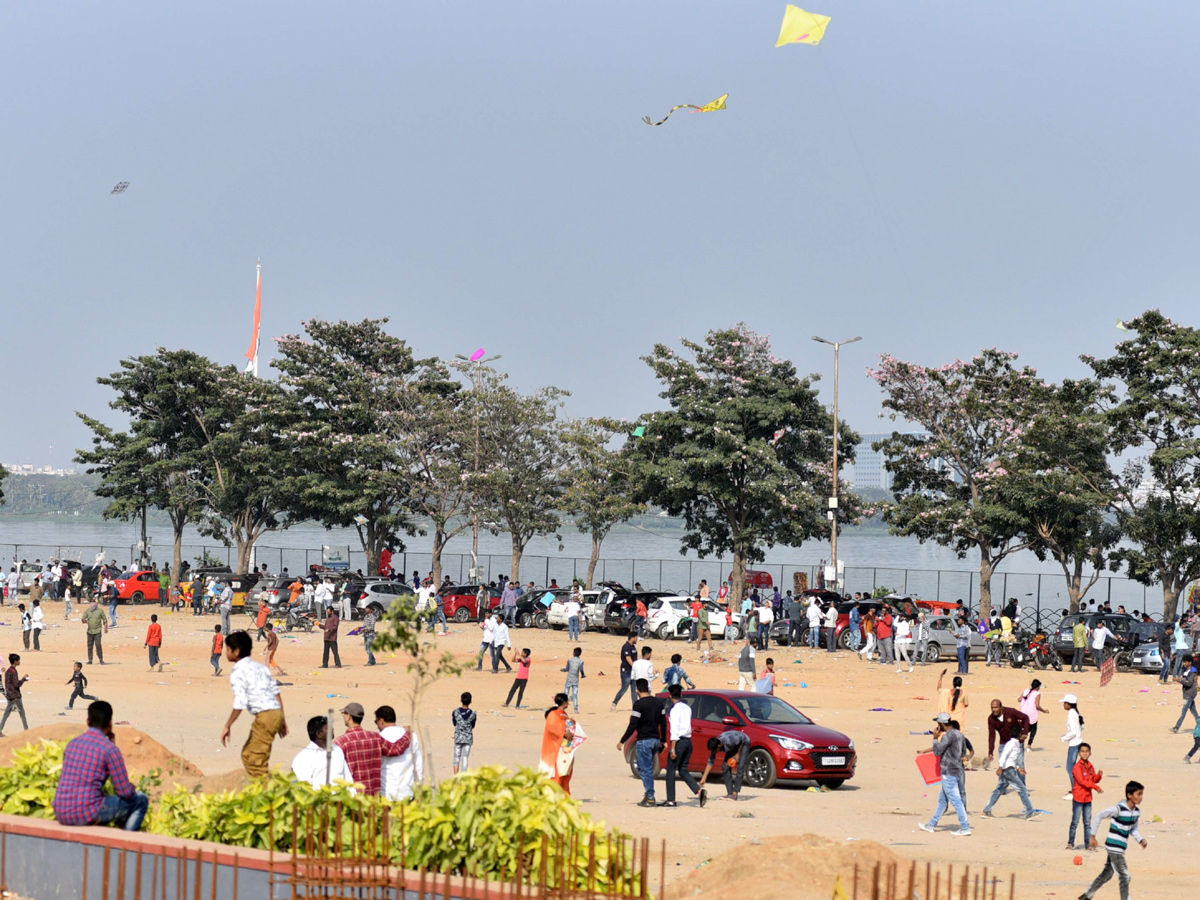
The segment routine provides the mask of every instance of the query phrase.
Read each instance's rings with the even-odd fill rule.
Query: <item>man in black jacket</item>
[[[637,679],[635,683],[638,698],[635,702],[626,731],[619,741],[617,747],[622,753],[627,740],[636,733],[636,759],[644,787],[644,798],[637,804],[642,807],[655,807],[654,768],[655,757],[667,743],[667,733],[663,702],[651,695],[650,685],[646,679]]]

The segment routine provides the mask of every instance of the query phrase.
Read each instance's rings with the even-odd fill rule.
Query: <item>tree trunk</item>
[[[179,582],[179,574],[182,563],[182,544],[184,527],[187,520],[181,516],[172,518],[174,540],[173,545],[172,568],[170,582],[171,586],[177,586]]]
[[[745,586],[747,574],[747,559],[744,550],[735,548],[732,576],[733,580],[730,591],[730,602],[731,608],[735,606],[739,608],[745,592]]]
[[[980,547],[979,585],[980,589],[980,618],[986,618],[990,616],[992,606],[991,589],[991,578],[994,572],[994,566],[986,547]]]
[[[1163,590],[1163,623],[1173,623],[1177,610],[1179,598],[1181,594],[1183,586],[1182,580],[1177,573],[1160,573]]]
[[[591,591],[593,584],[594,572],[598,562],[600,551],[602,538],[595,532],[592,533],[592,550],[587,571],[586,580],[586,589]]]
[[[513,533],[511,538],[512,542],[512,554],[510,580],[515,584],[520,585],[520,577],[519,570],[525,542],[522,542],[518,535]]]
[[[235,570],[237,574],[248,574],[250,557],[257,537],[252,535],[247,536],[240,530],[236,530],[235,535],[237,547],[237,566]]]
[[[434,584],[439,586],[442,582],[442,564],[441,559],[443,550],[447,541],[444,525],[443,523],[436,523],[435,528],[432,550],[432,563],[434,575]]]

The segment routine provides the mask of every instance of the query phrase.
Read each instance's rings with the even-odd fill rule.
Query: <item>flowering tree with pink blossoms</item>
[[[732,596],[736,602],[743,594],[748,564],[763,560],[765,548],[779,544],[798,548],[804,541],[828,535],[825,499],[831,492],[832,416],[820,402],[812,384],[816,376],[800,377],[793,364],[772,354],[769,340],[742,325],[709,332],[703,343],[681,338],[686,356],[661,343],[645,359],[661,383],[668,408],[643,415],[637,422],[645,434],[631,437],[628,450],[642,498],[685,520],[681,552],[696,551],[700,557],[727,553],[733,555]],[[844,424],[840,425],[840,462],[851,463],[858,436]],[[842,519],[852,521],[860,515],[860,499],[849,491],[840,492]]]
[[[1005,463],[1014,457],[1042,383],[1032,368],[1015,366],[1016,355],[992,348],[966,361],[960,359],[939,367],[928,367],[882,355],[879,367],[868,371],[884,391],[883,407],[892,414],[920,428],[922,433],[897,433],[873,446],[886,455],[898,501],[883,513],[894,534],[911,535],[952,548],[962,557],[978,551],[981,616],[991,611],[991,577],[1006,557],[1035,543],[1023,515],[1004,501],[1003,492],[1010,475]]]

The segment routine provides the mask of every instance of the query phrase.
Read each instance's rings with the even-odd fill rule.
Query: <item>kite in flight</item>
[[[786,8],[784,17],[776,47],[794,43],[820,44],[831,17],[808,12],[789,3]]]
[[[772,438],[770,442],[773,446],[778,444],[778,443],[787,432],[788,429],[786,427],[778,430],[774,433]]]
[[[123,194],[130,185],[130,182],[123,181],[116,184],[110,192],[110,195]]]
[[[643,120],[646,124],[654,126],[659,126],[666,122],[669,117],[676,111],[680,109],[687,108],[693,110],[693,113],[706,113],[726,109],[726,101],[729,94],[726,94],[713,101],[702,106],[698,106],[691,104],[683,104],[673,107],[664,118],[656,122],[652,121],[649,116],[644,116]]]

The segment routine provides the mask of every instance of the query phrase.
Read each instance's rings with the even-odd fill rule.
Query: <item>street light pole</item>
[[[476,484],[478,479],[480,458],[481,430],[478,390],[482,365],[502,359],[500,353],[484,359],[481,351],[471,357],[456,353],[455,359],[459,361],[454,365],[463,370],[472,383],[472,393],[474,400],[475,439],[474,456],[474,475]],[[478,502],[474,503],[472,558],[472,578],[479,578],[478,566],[479,511]],[[472,362],[475,367],[473,374],[468,366]]]
[[[812,340],[830,345],[834,348],[835,369],[833,415],[832,495],[829,499],[829,509],[828,514],[831,526],[831,552],[835,588],[838,588],[838,556],[837,552],[839,495],[839,461],[838,457],[839,441],[839,430],[838,407],[840,371],[840,347],[862,340],[860,335],[841,342],[833,342],[818,336],[813,336]]]

